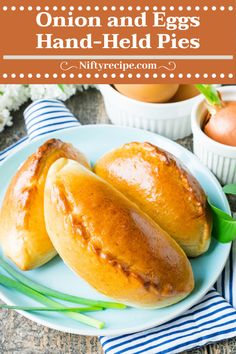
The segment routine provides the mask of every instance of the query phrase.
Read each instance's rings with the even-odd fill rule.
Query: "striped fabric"
[[[146,353],[178,353],[214,341],[222,340],[236,335],[236,312],[228,302],[221,297],[216,291],[211,289],[200,304],[196,305],[190,310],[183,315],[163,325],[139,333],[117,337],[103,337],[100,339],[104,349],[105,353],[127,353],[131,354]]]
[[[137,354],[141,353],[150,354],[180,353],[180,352],[204,345],[208,343],[222,340],[236,336],[236,242],[234,242],[229,259],[223,272],[215,285],[201,301],[181,316],[164,324],[154,328],[138,333],[112,337],[101,336],[100,340],[106,354]],[[0,161],[29,141],[50,132],[73,127],[78,125],[79,123],[69,110],[60,102],[56,100],[40,100],[34,102],[25,110],[24,114],[28,135],[10,147],[0,153]]]
[[[39,100],[34,102],[25,110],[24,115],[28,135],[31,140],[45,134],[67,128],[70,128],[74,126],[78,126],[79,122],[77,120],[73,115],[66,107],[63,103],[57,100]]]
[[[14,144],[2,151],[0,151],[0,162],[10,153],[14,152],[16,150],[28,141],[44,135],[50,132],[54,132],[63,129],[70,128],[76,125],[76,127],[80,124],[78,121],[62,102],[52,99],[48,100],[44,99],[33,102],[24,112],[24,117],[28,136],[21,139]]]

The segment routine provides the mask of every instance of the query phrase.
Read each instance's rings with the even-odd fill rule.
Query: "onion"
[[[236,101],[229,101],[223,102],[219,94],[212,85],[196,85],[199,91],[204,95],[206,99],[206,103],[208,110],[208,114],[205,121],[203,125],[203,130],[206,135],[212,139],[222,144],[232,146],[236,146]]]
[[[203,129],[206,135],[212,139],[218,142],[223,144],[232,146],[236,146],[236,101],[225,102],[224,107],[219,110],[212,116],[210,118],[205,124]]]

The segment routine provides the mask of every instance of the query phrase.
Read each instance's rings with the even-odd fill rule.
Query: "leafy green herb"
[[[40,293],[51,297],[60,299],[66,301],[85,305],[102,307],[103,308],[109,308],[122,309],[126,308],[126,305],[114,302],[110,302],[97,300],[94,300],[67,294],[51,289],[45,286],[41,285],[26,277],[12,268],[11,266],[0,257],[0,266],[1,266],[11,275],[16,279],[22,283]]]
[[[229,185],[225,185],[223,188],[223,191],[227,194],[231,194],[236,195],[236,184],[227,184]]]
[[[31,298],[43,304],[56,308],[60,307],[61,308],[66,308],[63,305],[55,301],[50,299],[38,292],[34,290],[19,282],[0,274],[0,284],[9,288],[14,289]],[[97,320],[83,314],[71,312],[64,312],[63,315],[70,318],[78,321],[87,325],[100,329],[104,327],[104,322]]]
[[[1,97],[4,93],[5,92],[0,91],[0,95]]]
[[[211,106],[216,106],[223,107],[223,103],[216,89],[213,85],[200,84],[196,84],[195,86],[204,96],[206,100],[209,104]]]
[[[212,233],[213,235],[219,242],[224,243],[230,242],[236,239],[236,220],[226,213],[212,204],[208,198],[208,202],[211,207],[212,211],[213,219],[213,228]]]
[[[65,93],[65,89],[63,84],[57,84],[57,85],[61,90],[61,91]]]
[[[103,310],[102,308],[98,307],[54,307],[36,307],[22,306],[8,305],[2,304],[1,306],[0,304],[0,308],[5,309],[14,310],[33,311],[46,311],[51,312],[49,311],[58,312],[83,312],[96,311]]]

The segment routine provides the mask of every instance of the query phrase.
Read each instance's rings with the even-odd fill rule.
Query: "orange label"
[[[92,0],[88,1],[42,1],[38,2],[25,0],[21,2],[9,0],[1,3],[0,10],[1,43],[0,48],[0,75],[1,83],[104,83],[153,83],[153,78],[159,82],[198,83],[234,83],[236,72],[236,18],[235,1],[198,1],[182,0],[181,2],[165,0],[159,1],[96,1]]]

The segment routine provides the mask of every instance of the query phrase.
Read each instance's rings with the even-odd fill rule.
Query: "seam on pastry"
[[[67,213],[71,213],[68,219],[75,234],[76,235],[80,235],[83,244],[87,243],[87,247],[103,261],[105,261],[112,266],[117,268],[121,271],[127,276],[132,276],[142,284],[147,291],[151,291],[152,290],[159,295],[163,295],[167,297],[175,294],[175,293],[171,284],[165,284],[161,289],[161,286],[149,280],[145,280],[145,276],[131,270],[130,271],[130,266],[125,263],[120,261],[114,256],[103,251],[101,247],[94,244],[91,239],[91,234],[87,231],[86,227],[82,218],[77,215],[74,211],[75,207],[64,185],[61,181],[57,180],[52,187],[52,192],[55,198],[54,200],[58,208],[62,208],[61,211]],[[80,227],[79,233],[78,231],[78,227]],[[185,293],[184,289],[182,293]]]
[[[22,227],[27,229],[30,215],[30,205],[32,201],[33,200],[32,195],[37,193],[37,187],[35,183],[32,183],[31,185],[24,188],[21,193],[20,200],[19,205],[20,203],[20,209],[22,210],[22,214],[21,218],[17,218],[16,222],[18,227]]]
[[[18,176],[25,167],[27,172],[28,185],[26,185],[22,188],[20,190],[21,195],[20,199],[19,206],[22,211],[22,215],[21,224],[23,227],[27,227],[27,223],[30,212],[30,203],[34,201],[34,196],[38,191],[38,187],[34,179],[37,178],[37,184],[40,176],[43,172],[45,166],[48,162],[49,155],[54,152],[59,156],[64,157],[68,156],[77,160],[79,160],[79,153],[69,144],[65,143],[58,139],[50,139],[40,146],[36,152],[29,157],[26,161],[26,166],[24,164],[18,172]]]
[[[193,181],[190,181],[187,175],[188,171],[185,166],[184,166],[176,160],[175,156],[168,152],[148,142],[141,143],[139,142],[133,142],[124,145],[121,149],[124,148],[127,150],[134,148],[140,153],[144,152],[148,152],[149,156],[151,151],[151,157],[158,157],[162,163],[164,163],[170,167],[172,166],[177,169],[179,176],[182,181],[184,189],[188,192],[194,206],[197,214],[203,215],[204,213],[203,207],[205,200],[204,193],[201,186],[199,185],[201,191],[200,193],[195,190],[195,186],[197,182],[194,176],[191,175]]]
[[[44,160],[46,165],[48,159],[52,153],[55,153],[58,157],[58,158],[62,157],[74,159],[78,161],[79,159],[83,157],[84,156],[78,152],[71,144],[62,142],[61,140],[52,138],[54,139],[47,140],[43,145],[40,146],[36,152],[29,157],[28,161],[30,161],[30,165],[31,165],[29,170],[31,177],[36,177],[34,176],[40,175],[44,167],[43,161],[44,163]],[[63,153],[60,155],[61,151]]]
[[[39,174],[40,164],[46,153],[51,146],[57,145],[61,141],[54,139],[50,139],[43,145],[33,154],[26,161],[26,166],[28,174],[28,185],[24,186],[21,190],[16,193],[21,193],[19,203],[19,207],[22,211],[22,217],[20,221],[20,227],[27,227],[27,223],[29,218],[30,212],[30,203],[34,200],[33,195],[37,193],[38,189],[36,184],[33,179]],[[23,165],[18,172],[18,178],[21,171],[26,167]],[[13,191],[14,194],[14,188]]]

